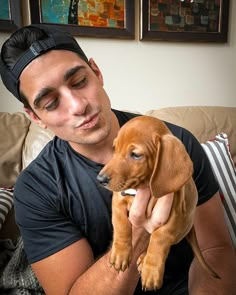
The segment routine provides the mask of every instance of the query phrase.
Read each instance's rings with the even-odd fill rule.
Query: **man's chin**
[[[97,128],[93,128],[93,130],[87,130],[89,129],[84,130],[78,134],[78,136],[75,135],[73,138],[67,140],[69,141],[69,142],[80,145],[98,145],[102,143],[106,140],[109,135],[109,130],[105,129]]]

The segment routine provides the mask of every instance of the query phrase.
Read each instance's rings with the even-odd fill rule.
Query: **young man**
[[[47,294],[79,294],[114,295],[147,294],[142,290],[136,265],[137,259],[147,245],[147,233],[143,227],[148,228],[143,209],[149,197],[149,192],[137,196],[130,212],[130,218],[133,225],[133,259],[127,271],[118,273],[109,264],[109,249],[112,239],[111,210],[111,192],[100,186],[95,178],[103,165],[112,157],[112,143],[121,125],[134,116],[133,114],[112,110],[109,99],[103,87],[103,77],[94,60],[87,58],[73,37],[57,29],[39,25],[21,28],[4,43],[1,53],[1,77],[6,87],[24,104],[25,110],[35,122],[44,128],[50,128],[56,135],[40,154],[20,175],[15,186],[15,202],[16,220],[20,228],[29,262]],[[235,282],[236,262],[235,255],[225,223],[217,184],[214,179],[207,159],[200,145],[189,132],[179,127],[167,123],[172,132],[184,143],[194,163],[194,178],[199,194],[199,205],[196,212],[195,225],[202,253],[215,271],[222,277],[220,281],[209,276],[198,263],[185,239],[171,249],[166,265],[165,277],[162,289],[148,294],[198,294],[217,294],[224,295],[235,294],[236,287]]]

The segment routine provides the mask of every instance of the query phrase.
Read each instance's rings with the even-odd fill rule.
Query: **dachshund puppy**
[[[204,259],[199,248],[193,224],[195,211],[198,198],[198,193],[192,178],[193,168],[192,162],[182,142],[172,134],[165,124],[160,120],[154,117],[148,116],[140,116],[132,119],[125,124],[120,130],[117,137],[114,141],[114,153],[112,159],[106,164],[97,177],[98,181],[107,188],[113,192],[112,205],[112,220],[114,232],[110,260],[111,265],[118,271],[120,270],[124,271],[129,265],[131,259],[132,251],[131,223],[128,218],[128,210],[133,200],[133,196],[127,195],[123,191],[130,189],[141,189],[149,186],[151,193],[151,197],[149,203],[149,210],[154,208],[156,201],[160,198],[174,192],[170,213],[165,224],[159,227],[151,234],[149,244],[146,252],[141,255],[138,260],[138,268],[141,274],[142,284],[144,290],[158,289],[162,286],[166,260],[171,246],[179,242],[186,237],[191,246],[193,251],[203,268],[213,276],[219,279],[219,277],[209,266]]]

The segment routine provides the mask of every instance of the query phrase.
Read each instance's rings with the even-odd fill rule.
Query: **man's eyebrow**
[[[46,88],[42,88],[36,96],[35,101],[34,99],[34,104],[35,108],[39,108],[40,106],[40,104],[44,97],[48,95],[48,94],[54,90],[55,89],[48,87],[44,87]],[[87,67],[83,66],[76,66],[72,68],[66,71],[63,78],[65,82],[66,81],[75,74],[82,69],[84,69]]]
[[[82,65],[77,65],[79,66],[76,66],[72,68],[69,69],[69,71],[68,69],[64,75],[64,81],[66,81],[75,74],[79,71],[86,68],[86,67]]]

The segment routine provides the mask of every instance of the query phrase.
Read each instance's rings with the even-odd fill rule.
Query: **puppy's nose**
[[[98,174],[97,177],[97,179],[100,183],[101,184],[104,186],[107,186],[110,180],[110,178],[105,174]]]

